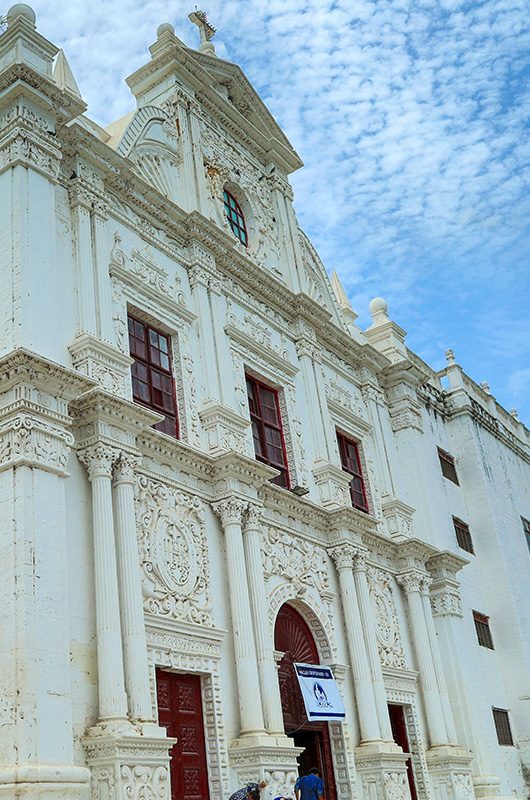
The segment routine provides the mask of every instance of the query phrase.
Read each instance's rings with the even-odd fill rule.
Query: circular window
[[[241,207],[233,195],[225,189],[223,192],[224,207],[226,216],[233,232],[244,246],[248,247],[248,238],[245,220]]]

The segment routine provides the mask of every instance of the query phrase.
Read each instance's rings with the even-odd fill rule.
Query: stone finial
[[[59,50],[53,72],[53,78],[55,82],[61,90],[66,91],[81,99],[80,92],[70,67],[63,50]]]
[[[17,18],[21,17],[25,19],[35,28],[36,22],[36,15],[33,9],[28,4],[22,3],[16,3],[8,11],[6,16],[8,27],[12,25]]]
[[[189,20],[199,28],[201,42],[199,47],[199,51],[212,56],[216,56],[215,47],[211,42],[211,40],[217,31],[208,21],[206,13],[201,10],[192,11],[188,16]]]
[[[490,385],[485,381],[482,381],[480,384],[481,389],[486,393],[489,394],[491,393],[490,389]]]
[[[389,320],[388,311],[388,304],[382,297],[376,297],[369,302],[369,311],[373,320],[373,326],[381,325]]]
[[[447,349],[445,352],[445,356],[446,360],[449,365],[454,365],[455,363],[455,358],[454,351],[451,349]]]
[[[157,29],[157,38],[160,38],[164,33],[175,34],[175,30],[172,24],[167,22],[159,25]]]
[[[358,315],[355,312],[352,307],[349,299],[335,270],[333,271],[331,281],[335,297],[340,307],[347,324],[354,325]]]
[[[512,408],[510,411],[510,415],[515,419],[518,420],[518,411],[516,408]]]

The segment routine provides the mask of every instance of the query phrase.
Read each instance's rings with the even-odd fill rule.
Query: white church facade
[[[250,780],[267,780],[264,798],[291,797],[299,771],[318,765],[325,778],[327,800],[462,800],[529,797],[530,774],[530,432],[459,368],[450,350],[445,369],[437,373],[412,352],[382,299],[371,301],[371,326],[363,332],[336,275],[331,280],[296,218],[288,176],[302,166],[298,156],[239,68],[215,56],[213,31],[200,11],[190,15],[202,33],[199,51],[184,46],[168,23],[160,26],[148,63],[126,79],[138,107],[105,130],[90,119],[64,54],[37,31],[33,10],[20,3],[10,10],[0,49],[0,798],[32,800],[222,800]],[[292,664],[297,662],[331,667],[347,712],[344,721],[308,722]]]

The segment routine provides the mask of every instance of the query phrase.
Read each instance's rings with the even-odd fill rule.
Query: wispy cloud
[[[422,356],[439,361],[444,346],[452,345],[474,378],[488,380],[499,400],[509,408],[517,402],[522,416],[530,420],[528,392],[520,388],[527,379],[530,345],[524,320],[529,306],[530,183],[530,31],[526,4],[511,0],[466,1],[458,0],[257,0],[209,0],[207,10],[218,30],[217,53],[241,65],[305,161],[306,168],[293,177],[299,220],[319,249],[327,266],[337,268],[364,323],[368,299],[378,293],[387,297],[393,317],[409,329],[409,342]],[[159,23],[167,20],[168,6],[158,0],[138,4],[128,0],[118,0],[110,7],[101,0],[90,3],[60,0],[52,5],[36,2],[40,30],[66,50],[92,117],[104,125],[132,108],[132,99],[122,79],[146,61]],[[183,15],[171,20],[182,40],[195,47],[196,31]]]

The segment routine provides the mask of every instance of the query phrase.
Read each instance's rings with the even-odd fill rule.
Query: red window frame
[[[280,475],[270,481],[287,489],[290,489],[290,481],[284,435],[279,400],[279,394],[278,390],[246,373],[247,396],[252,427],[252,429],[256,459],[280,471]],[[281,461],[274,457],[273,449],[281,453]],[[264,403],[267,394],[272,396],[273,403]],[[270,441],[276,434],[277,442]]]
[[[468,525],[457,517],[453,517],[453,522],[458,545],[462,549],[469,553],[474,554],[472,539],[470,529]]]
[[[353,507],[368,514],[369,508],[365,483],[362,470],[358,443],[341,433],[337,431],[337,438],[342,468],[352,476],[350,484],[350,493]]]
[[[233,232],[243,245],[246,247],[248,246],[248,235],[244,215],[242,210],[237,200],[226,188],[223,192],[223,198],[225,213],[231,228]]]
[[[165,419],[153,426],[158,430],[176,438],[179,436],[178,418],[174,377],[172,371],[172,357],[170,336],[156,328],[129,314],[128,321],[130,356],[135,360],[131,367],[133,395],[134,401],[163,415]]]
[[[443,476],[457,485],[459,485],[459,482],[454,458],[448,453],[441,448],[437,448],[440,465]]]
[[[514,744],[508,710],[493,707],[492,712],[499,746],[513,746]]]
[[[489,625],[489,617],[477,611],[473,611],[473,616],[478,642],[480,646],[493,650],[495,649]]]

